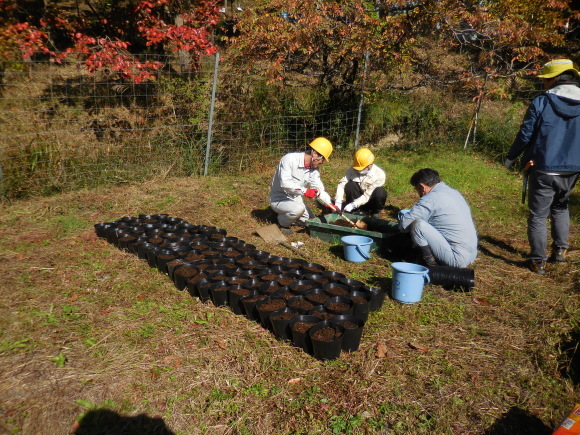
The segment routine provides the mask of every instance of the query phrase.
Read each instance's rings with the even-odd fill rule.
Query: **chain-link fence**
[[[168,68],[160,74],[158,81],[135,84],[125,80],[113,71],[102,71],[92,75],[87,74],[81,65],[69,62],[62,65],[46,62],[29,62],[5,70],[0,90],[0,169],[2,195],[12,197],[49,193],[112,182],[134,181],[156,174],[197,175],[250,171],[265,158],[275,158],[290,150],[303,149],[310,140],[320,135],[330,138],[339,147],[354,147],[359,102],[354,101],[329,107],[329,100],[320,105],[321,89],[300,90],[300,99],[294,98],[297,90],[269,84],[264,79],[230,71],[213,56],[203,60],[201,69],[193,74],[178,74],[178,68]],[[360,90],[354,90],[353,95],[360,95]]]

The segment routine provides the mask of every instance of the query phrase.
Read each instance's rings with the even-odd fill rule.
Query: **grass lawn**
[[[284,434],[317,433],[462,434],[549,434],[579,399],[578,347],[580,314],[579,286],[580,204],[578,191],[573,196],[569,262],[549,265],[546,276],[534,275],[522,266],[528,250],[526,234],[527,207],[521,204],[521,176],[476,153],[441,148],[420,152],[384,151],[375,162],[387,171],[388,208],[382,218],[392,221],[398,209],[409,208],[418,198],[408,182],[411,174],[423,166],[438,169],[444,181],[461,191],[470,203],[480,238],[479,256],[473,266],[477,284],[471,293],[448,291],[439,286],[427,285],[421,303],[405,306],[387,297],[380,311],[370,313],[359,350],[325,363],[276,338],[255,322],[176,290],[168,276],[96,236],[92,225],[142,213],[166,213],[194,224],[212,225],[273,254],[289,257],[295,255],[284,247],[266,244],[255,232],[267,213],[269,184],[277,162],[265,162],[261,171],[245,177],[161,178],[142,183],[105,187],[0,205],[0,432],[33,434],[66,433]],[[289,239],[303,242],[307,259],[363,282],[390,289],[391,263],[377,254],[363,264],[344,261],[341,246],[332,246],[299,230]],[[338,156],[325,165],[322,176],[331,194],[351,159]]]

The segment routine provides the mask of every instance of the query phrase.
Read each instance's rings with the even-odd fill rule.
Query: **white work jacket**
[[[352,202],[357,209],[369,201],[372,194],[375,189],[384,185],[386,180],[386,175],[384,171],[375,164],[374,164],[366,175],[361,175],[359,171],[351,167],[347,170],[345,175],[339,182],[336,191],[335,202],[343,202],[344,192],[344,188],[348,181],[356,182],[364,193]]]
[[[272,180],[270,195],[270,202],[273,203],[287,200],[302,201],[301,197],[308,188],[318,189],[320,198],[327,202],[331,201],[330,195],[326,192],[323,184],[321,180],[319,170],[314,168],[307,168],[304,163],[305,153],[301,152],[297,152],[287,154],[281,159]]]

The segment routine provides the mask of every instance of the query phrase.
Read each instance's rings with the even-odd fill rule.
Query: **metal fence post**
[[[364,96],[364,89],[367,71],[369,56],[369,49],[365,53],[365,58],[361,88],[361,93],[360,98],[357,118],[357,122],[354,147],[356,150],[358,147],[360,127],[362,112]]]
[[[204,171],[203,175],[206,176],[208,171],[209,162],[210,150],[212,139],[212,134],[213,120],[215,97],[217,84],[218,74],[219,56],[219,52],[216,52],[215,61],[214,74],[213,78],[212,93],[210,107],[207,140],[205,158],[205,162]]]

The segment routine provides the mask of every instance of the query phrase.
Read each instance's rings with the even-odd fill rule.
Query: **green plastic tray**
[[[310,236],[318,238],[326,242],[334,244],[340,244],[342,236],[351,235],[364,235],[374,240],[371,246],[371,251],[384,252],[390,250],[390,246],[389,239],[399,235],[398,223],[367,217],[362,217],[354,214],[346,213],[342,213],[347,217],[354,222],[361,220],[367,224],[368,228],[365,230],[333,224],[336,221],[342,219],[341,214],[333,213],[306,221],[306,225],[309,231]]]

